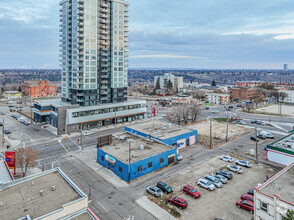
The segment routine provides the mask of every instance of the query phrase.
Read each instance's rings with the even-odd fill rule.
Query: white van
[[[274,136],[270,133],[265,131],[261,131],[260,134],[261,135],[266,136],[264,137],[274,139]]]

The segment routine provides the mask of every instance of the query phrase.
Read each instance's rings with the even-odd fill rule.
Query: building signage
[[[8,164],[9,169],[13,169],[14,171],[14,175],[15,173],[15,152],[11,151],[6,151],[5,155],[7,166]]]
[[[116,162],[116,160],[112,157],[110,155],[106,155],[105,158],[107,161],[113,164],[117,163]]]

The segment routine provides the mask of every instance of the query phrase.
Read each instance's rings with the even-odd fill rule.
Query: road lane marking
[[[68,151],[64,145],[63,145],[61,141],[62,140],[58,141],[63,148],[64,148],[67,153],[68,153]]]
[[[109,213],[112,217],[113,219],[117,219],[103,206],[99,201],[97,201],[98,205],[99,205],[107,212],[105,213]]]

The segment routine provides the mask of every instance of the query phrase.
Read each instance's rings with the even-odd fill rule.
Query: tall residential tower
[[[122,0],[62,0],[60,4],[60,60],[62,71],[62,100],[68,102],[82,106],[89,106],[98,105],[104,103],[115,103],[127,101],[127,85],[128,63],[128,3]]]

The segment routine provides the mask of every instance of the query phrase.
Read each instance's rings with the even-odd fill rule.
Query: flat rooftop
[[[276,194],[280,194],[280,198],[283,200],[288,202],[294,204],[294,193],[290,193],[293,192],[294,169],[294,164],[293,164],[285,171],[283,170],[275,177],[269,182],[266,184],[260,187],[259,191],[273,197],[275,193]]]
[[[171,147],[158,143],[154,141],[146,141],[145,139],[132,135],[128,134],[124,134],[119,136],[114,136],[113,141],[111,145],[100,148],[102,150],[106,153],[116,158],[127,165],[129,162],[129,145],[130,143],[131,151],[131,163],[136,162],[155,155],[165,152],[172,149]],[[144,146],[144,149],[140,149],[140,146]]]
[[[294,134],[290,135],[289,135],[269,145],[271,146],[287,150],[292,151],[294,152]]]
[[[11,176],[7,166],[6,165],[4,160],[2,161],[0,161],[0,182],[5,183],[13,180]]]
[[[127,127],[134,130],[147,134],[159,139],[164,140],[177,136],[188,133],[194,130],[186,128],[180,126],[162,121],[154,120],[150,120],[148,121],[128,126]]]
[[[63,176],[56,170],[52,172],[47,172],[43,175],[41,174],[33,178],[25,177],[24,181],[21,179],[13,181],[10,185],[4,186],[3,191],[0,191],[0,202],[3,204],[0,207],[0,219],[18,219],[24,217],[28,214],[33,219],[44,215],[56,210],[60,209],[64,205],[71,202],[83,197],[63,178]],[[55,186],[55,191],[51,191],[51,186]],[[40,190],[43,190],[43,195],[41,195]]]

